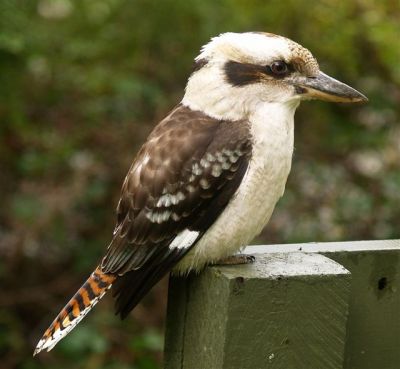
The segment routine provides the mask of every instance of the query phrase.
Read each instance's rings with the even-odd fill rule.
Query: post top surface
[[[245,278],[266,278],[277,277],[329,275],[347,275],[351,273],[338,263],[322,255],[314,253],[293,252],[289,253],[275,253],[257,254],[255,262],[251,264],[227,266],[217,266],[210,267],[228,278],[235,278],[239,276]]]

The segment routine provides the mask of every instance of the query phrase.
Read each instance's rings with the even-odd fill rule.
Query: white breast
[[[298,104],[293,105],[275,104],[268,103],[264,105],[249,117],[254,144],[251,158],[248,169],[241,184],[227,207],[202,238],[175,268],[174,273],[184,273],[191,269],[199,270],[207,263],[211,263],[233,254],[249,243],[254,237],[260,233],[268,221],[278,200],[283,194],[288,175],[290,171],[293,151],[294,121],[294,112]]]

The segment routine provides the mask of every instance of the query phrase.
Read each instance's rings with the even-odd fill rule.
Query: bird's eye
[[[274,61],[270,66],[271,72],[276,75],[278,76],[282,76],[286,74],[288,71],[288,65],[283,61]]]

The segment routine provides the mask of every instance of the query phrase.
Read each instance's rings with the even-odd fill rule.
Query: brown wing
[[[236,190],[246,171],[251,151],[249,128],[246,122],[220,121],[209,117],[200,112],[195,112],[184,106],[179,106],[155,128],[139,152],[124,182],[120,201],[117,210],[118,219],[113,239],[102,262],[102,272],[120,275],[112,288],[117,298],[117,312],[124,316],[151,287],[178,262],[199,239],[220,214]],[[176,247],[170,247],[179,234],[185,230],[194,231],[196,236],[187,244]]]

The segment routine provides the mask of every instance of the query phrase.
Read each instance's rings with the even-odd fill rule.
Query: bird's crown
[[[238,33],[228,32],[212,38],[210,42],[203,46],[200,53],[195,60],[197,62],[223,62],[227,60],[245,64],[265,65],[276,60],[281,60],[290,65],[301,73],[310,76],[316,75],[319,70],[318,63],[309,50],[297,43],[285,37],[270,33],[260,32],[254,32]]]

